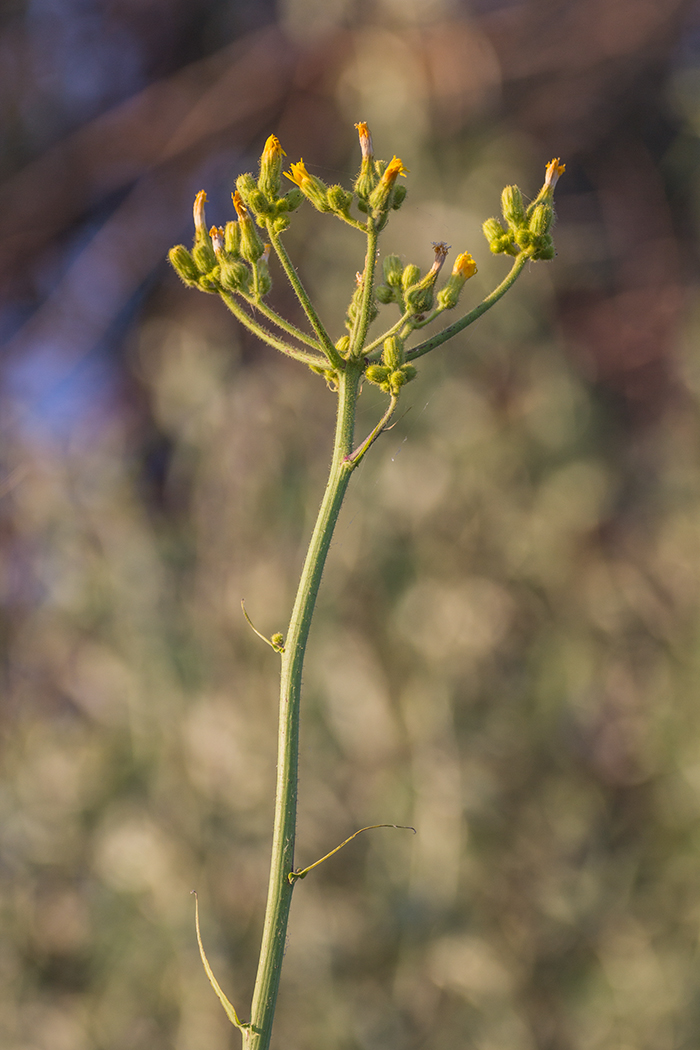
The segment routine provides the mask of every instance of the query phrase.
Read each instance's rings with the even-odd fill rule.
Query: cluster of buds
[[[565,167],[556,157],[547,165],[544,185],[535,199],[526,209],[520,189],[515,185],[504,187],[501,200],[505,228],[499,220],[490,217],[483,225],[483,231],[493,254],[503,253],[515,256],[524,251],[534,260],[551,260],[555,253],[550,231],[554,219],[553,196],[554,188]]]
[[[411,315],[418,320],[435,306],[435,285],[448,253],[449,248],[443,241],[432,244],[435,254],[433,265],[426,275],[422,277],[419,267],[414,264],[403,266],[398,256],[389,254],[383,261],[384,283],[376,288],[377,299],[384,304],[395,302],[403,314]],[[446,284],[437,294],[437,303],[440,310],[451,309],[456,306],[466,280],[478,271],[472,256],[465,252],[459,255],[454,264],[451,275]]]
[[[232,196],[239,219],[228,222],[225,228],[214,226],[207,230],[205,211],[206,194],[201,190],[196,196],[193,211],[195,234],[193,247],[190,251],[182,245],[175,246],[169,253],[170,262],[185,284],[212,293],[239,291],[246,292],[255,287],[257,295],[266,295],[272,285],[267,264],[269,245],[263,244],[238,193]]]
[[[397,183],[398,177],[408,175],[408,170],[396,155],[389,163],[375,159],[371,135],[365,121],[356,124],[359,136],[362,155],[361,168],[354,185],[359,211],[372,216],[380,231],[386,224],[390,210],[399,210],[406,197],[406,186]]]
[[[372,364],[367,367],[365,374],[368,381],[378,386],[385,392],[397,397],[401,388],[415,377],[417,368],[409,363],[405,363],[405,356],[404,341],[398,336],[394,335],[385,339],[382,354],[382,364]]]

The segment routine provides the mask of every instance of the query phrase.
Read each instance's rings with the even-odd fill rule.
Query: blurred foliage
[[[408,202],[386,232],[383,248],[428,266],[434,240],[474,253],[480,272],[467,288],[474,300],[504,274],[479,233],[506,182],[536,191],[552,154],[568,161],[559,189],[558,259],[527,271],[506,301],[456,342],[428,357],[401,402],[409,408],[354,477],[330,559],[306,670],[298,864],[307,865],[365,823],[413,823],[419,834],[368,831],[297,886],[275,1040],[293,1049],[684,1050],[700,1041],[700,709],[697,705],[700,561],[700,392],[697,242],[700,111],[699,7],[679,0],[511,0],[455,4],[286,0],[285,4],[37,1],[8,5],[1,33],[3,215],[0,219],[2,458],[1,490],[3,676],[0,889],[0,1045],[9,1050],[214,1050],[238,1045],[199,965],[190,889],[199,890],[204,941],[215,972],[244,1017],[252,988],[267,877],[276,741],[276,658],[243,623],[240,598],[262,631],[283,630],[329,457],[334,398],[317,378],[251,342],[213,299],[182,289],[163,261],[168,246],[186,235],[194,191],[207,187],[213,222],[230,218],[230,186],[273,130],[291,157],[335,182],[356,168],[354,120],[369,120],[379,156],[398,152],[411,170]],[[362,254],[361,238],[304,208],[286,240],[326,318],[341,318]],[[381,395],[366,390],[363,428],[377,420]],[[276,273],[275,303],[293,309]]]

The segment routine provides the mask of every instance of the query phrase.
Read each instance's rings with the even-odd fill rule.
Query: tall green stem
[[[324,565],[350,476],[355,465],[346,458],[352,453],[356,406],[362,365],[349,361],[339,377],[338,406],[333,456],[327,484],[304,564],[282,656],[279,721],[277,780],[271,868],[260,958],[252,1002],[250,1027],[244,1031],[245,1050],[268,1050],[277,996],[293,887],[288,877],[294,868],[294,851],[296,826],[300,696],[303,664],[309,631]]]

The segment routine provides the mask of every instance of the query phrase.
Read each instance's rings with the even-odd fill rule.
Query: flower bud
[[[224,244],[226,252],[234,256],[240,255],[241,232],[239,223],[235,220],[231,220],[226,225],[224,233]]]
[[[406,290],[416,284],[417,284],[420,279],[421,273],[420,268],[414,264],[408,264],[404,269],[402,273],[401,282],[402,288]]]
[[[420,281],[409,288],[406,292],[405,298],[406,306],[415,314],[421,314],[431,309],[434,298],[434,288],[437,278],[446,258],[449,249],[446,243],[436,241],[433,245],[435,253],[435,260],[429,272]]]
[[[407,187],[404,185],[398,185],[394,187],[391,199],[391,208],[394,210],[399,210],[405,199],[407,194]]]
[[[462,289],[467,280],[477,272],[476,263],[469,253],[460,253],[455,261],[451,275],[445,285],[437,295],[438,303],[443,309],[452,309],[457,305]]]
[[[558,180],[564,172],[566,165],[560,163],[560,158],[554,158],[546,167],[545,181],[542,192],[546,191],[549,197],[553,196],[553,192]]]
[[[276,135],[270,135],[267,140],[261,157],[258,184],[259,189],[269,200],[274,201],[279,197],[281,185],[281,178],[283,162],[282,158],[286,156]]]
[[[490,249],[494,254],[505,253],[513,255],[517,254],[517,249],[512,242],[512,236],[510,232],[505,231],[498,220],[494,218],[490,218],[484,222],[482,228],[485,236],[489,244]]]
[[[240,253],[245,260],[252,263],[258,260],[264,252],[264,246],[262,241],[243,201],[239,191],[231,196],[237,213],[241,236],[240,247]]]
[[[381,284],[376,286],[375,293],[377,300],[384,305],[388,305],[396,300],[396,291],[387,285]]]
[[[259,295],[263,297],[268,294],[272,286],[272,281],[269,269],[268,263],[271,245],[265,243],[263,254],[256,263],[257,277],[257,286]]]
[[[191,287],[196,286],[200,275],[197,267],[190,253],[184,245],[178,245],[169,250],[168,256],[170,263],[186,285]]]
[[[249,199],[252,193],[259,189],[251,173],[242,173],[236,180],[236,188],[243,202],[248,205]]]
[[[397,335],[385,338],[382,356],[383,363],[393,371],[401,367],[404,362],[404,342]]]
[[[379,180],[375,165],[372,140],[368,126],[364,121],[354,125],[358,131],[362,155],[361,167],[354,186],[354,191],[362,200],[366,201]]]
[[[291,172],[284,173],[301,191],[304,196],[321,212],[327,212],[331,210],[327,199],[328,186],[319,179],[308,172],[302,159],[298,163],[291,163]]]
[[[383,271],[385,280],[388,285],[398,288],[401,284],[403,269],[400,258],[396,255],[388,255],[383,260]]]
[[[209,235],[207,233],[207,241],[201,240],[195,244],[192,250],[192,257],[196,265],[200,275],[204,275],[210,273],[216,265],[216,259]]]
[[[516,185],[506,186],[502,192],[502,213],[506,221],[512,229],[516,229],[526,223],[526,216],[521,191]]]
[[[387,380],[392,371],[389,367],[377,364],[370,364],[365,371],[365,375],[369,382],[382,386]]]
[[[343,214],[347,214],[353,199],[353,194],[345,190],[339,185],[333,185],[328,189],[327,196],[327,202],[331,210]]]
[[[304,195],[299,188],[295,186],[288,191],[281,200],[286,201],[286,210],[291,211],[295,210],[300,206],[304,199]]]
[[[533,235],[537,237],[548,233],[553,221],[554,213],[552,205],[548,200],[544,202],[536,205],[530,216],[529,225],[529,229]]]
[[[336,349],[337,349],[341,356],[346,357],[349,348],[350,340],[349,336],[345,335],[339,338],[335,344]]]
[[[385,169],[378,183],[370,194],[369,203],[376,213],[380,214],[389,208],[389,198],[398,176],[409,174],[399,157],[394,156]]]

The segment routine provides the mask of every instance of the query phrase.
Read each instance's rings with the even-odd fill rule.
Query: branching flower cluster
[[[556,158],[547,166],[544,185],[527,207],[517,186],[507,186],[502,193],[502,220],[490,218],[482,226],[492,252],[513,257],[511,269],[502,282],[474,308],[433,335],[412,342],[413,336],[458,306],[465,284],[478,270],[469,252],[460,252],[445,283],[437,287],[450,248],[443,242],[433,243],[434,261],[427,272],[391,253],[382,259],[383,283],[377,283],[378,238],[393,212],[404,204],[406,167],[396,155],[388,162],[375,159],[368,125],[357,123],[362,159],[352,190],[322,182],[300,159],[283,172],[285,153],[274,134],[265,143],[257,179],[250,173],[239,176],[232,198],[236,216],[223,227],[207,227],[204,190],[197,194],[193,208],[195,232],[192,250],[180,244],[168,253],[171,263],[186,285],[220,296],[233,315],[254,335],[322,376],[337,395],[337,419],[330,472],[302,572],[286,636],[278,631],[268,639],[252,628],[281,659],[277,781],[270,876],[261,949],[249,1021],[242,1021],[213,975],[202,946],[197,913],[197,935],[206,972],[231,1022],[241,1030],[246,1050],[267,1050],[270,1042],[293,887],[322,861],[298,869],[295,865],[300,699],[304,656],[323,569],[350,476],[391,419],[404,386],[417,376],[416,361],[469,326],[506,294],[529,261],[552,259],[555,253],[550,232],[554,218],[553,192],[564,167]],[[364,270],[358,274],[345,317],[345,333],[333,342],[308,295],[281,240],[292,214],[305,199],[321,212],[336,218],[367,237]],[[309,328],[306,332],[280,315],[267,301],[272,288],[270,261],[273,252],[305,313]],[[390,397],[385,412],[370,433],[356,446],[354,435],[357,400],[364,381],[378,387]],[[383,308],[394,305],[399,315],[378,337],[369,340],[369,327]],[[293,184],[286,190],[283,176]],[[392,823],[371,827],[398,827]]]

